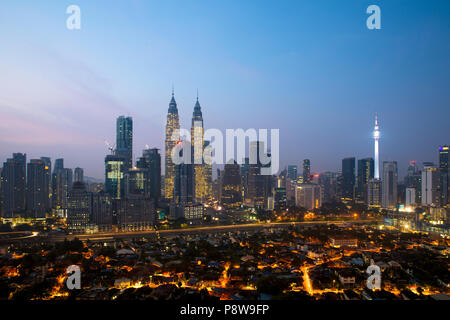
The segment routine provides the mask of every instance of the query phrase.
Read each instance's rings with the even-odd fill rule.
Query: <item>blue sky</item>
[[[300,164],[302,159],[310,158],[313,172],[340,169],[340,159],[350,156],[361,158],[372,155],[371,131],[375,112],[379,114],[382,133],[380,145],[381,160],[398,160],[402,177],[408,160],[437,161],[437,146],[450,143],[450,1],[367,1],[361,0],[331,1],[249,1],[199,1],[19,1],[5,0],[0,3],[0,109],[3,120],[0,124],[0,158],[2,162],[14,152],[26,152],[29,158],[44,156],[63,157],[67,167],[83,166],[86,175],[102,178],[104,169],[103,161],[107,150],[103,140],[115,141],[115,117],[124,114],[134,118],[134,156],[139,157],[145,145],[163,148],[165,120],[173,82],[182,126],[189,129],[198,87],[206,128],[280,128],[280,165]],[[81,30],[71,31],[66,28],[66,9],[71,3],[81,7]],[[373,3],[381,7],[381,30],[368,30],[366,8]]]

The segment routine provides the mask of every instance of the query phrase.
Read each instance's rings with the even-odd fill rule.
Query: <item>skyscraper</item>
[[[415,202],[416,204],[420,204],[422,200],[422,176],[420,170],[418,170],[416,163],[416,161],[410,161],[408,167],[407,171],[407,175],[405,178],[405,187],[408,188],[414,188],[415,190],[414,195],[415,193]]]
[[[422,205],[427,206],[437,206],[440,204],[439,193],[439,172],[437,167],[431,162],[424,162],[424,167],[422,173]]]
[[[374,162],[373,158],[366,158],[358,160],[358,165],[357,188],[357,196],[358,200],[362,201],[366,201],[367,197],[367,187],[370,179],[374,179]]]
[[[132,149],[133,139],[133,122],[131,117],[121,116],[117,118],[116,129],[116,155],[121,156],[125,158],[125,168],[127,169],[132,168],[133,164],[133,153]]]
[[[4,217],[11,218],[17,215],[25,213],[26,191],[26,154],[18,153],[14,153],[12,158],[10,158],[3,164],[2,177],[3,208]]]
[[[105,191],[114,199],[120,199],[124,197],[125,193],[125,181],[124,181],[126,169],[127,158],[117,155],[107,155],[105,158]]]
[[[150,194],[149,189],[149,178],[148,180],[149,173],[148,169],[142,168],[144,169],[138,168],[130,168],[125,174],[124,183],[125,181],[125,196],[128,197],[131,195],[140,195],[145,198],[149,198]]]
[[[166,133],[165,140],[165,198],[169,200],[173,200],[174,180],[174,175],[175,165],[171,155],[172,151],[176,144],[180,139],[179,132],[180,128],[179,117],[177,108],[177,104],[174,97],[174,93],[172,89],[172,97],[170,102],[167,116],[167,120],[165,132]]]
[[[91,195],[86,189],[85,183],[80,182],[74,182],[72,190],[68,193],[67,208],[67,219],[68,229],[75,233],[85,233],[87,230],[90,223],[91,215],[91,210],[92,206]]]
[[[288,165],[287,177],[292,180],[297,180],[297,166],[295,165]]]
[[[397,206],[397,191],[398,179],[397,162],[393,161],[384,161],[383,164],[382,192],[382,204],[383,208],[391,209],[395,209]]]
[[[355,158],[353,157],[349,157],[351,158],[346,158],[342,160],[342,198],[345,200],[352,200],[354,199],[355,177]]]
[[[144,168],[148,170],[148,181],[150,198],[154,199],[155,201],[159,201],[161,197],[161,157],[158,149],[156,147],[151,149],[145,149],[143,152],[143,156],[138,160],[137,165],[138,168]]]
[[[82,168],[77,167],[77,168],[74,169],[74,182],[83,182],[84,184],[84,172]]]
[[[312,184],[309,183],[305,184],[300,184],[296,186],[295,193],[295,199],[297,207],[303,207],[309,210],[315,209],[316,208],[320,208],[322,204],[322,195],[321,186],[317,184]]]
[[[310,183],[312,180],[310,169],[311,166],[310,161],[309,159],[304,159],[303,162],[303,183]]]
[[[55,178],[55,183],[54,198],[53,196],[54,201],[54,205],[55,209],[61,210],[61,214],[65,217],[68,203],[68,196],[73,184],[73,170],[69,168],[64,168],[60,169],[54,174]]]
[[[440,184],[439,189],[441,206],[444,206],[450,203],[449,200],[450,196],[449,169],[448,161],[449,163],[449,146],[441,146],[439,149],[439,166]]]
[[[48,203],[48,181],[46,178],[46,173],[45,164],[43,160],[37,159],[31,159],[27,166],[27,185],[26,202],[27,212],[30,217],[35,218],[44,218],[46,213],[50,209],[47,207]]]
[[[180,154],[182,158],[183,156],[183,161],[174,167],[174,175],[173,198],[170,211],[170,219],[173,220],[184,217],[184,207],[193,204],[195,200],[194,166],[187,158],[189,157],[184,152],[187,148],[191,148],[190,144],[186,141],[181,141],[182,147]]]
[[[379,130],[378,117],[376,113],[375,121],[375,125],[373,135],[375,143],[374,146],[374,154],[375,158],[374,171],[374,178],[376,179],[380,179],[379,168],[379,144],[380,132]]]
[[[225,164],[224,169],[224,173],[222,179],[222,183],[221,202],[223,206],[228,208],[233,207],[239,207],[242,203],[241,181],[240,166],[236,162],[232,163]]]
[[[44,191],[47,197],[45,206],[49,209],[51,208],[52,188],[52,170],[51,159],[48,157],[41,157],[41,159],[44,163],[45,165],[44,170],[45,168],[45,178],[46,182],[45,191]]]
[[[202,203],[211,197],[212,187],[210,177],[208,174],[203,157],[204,149],[205,145],[204,140],[204,126],[201,108],[197,95],[197,100],[195,104],[192,119],[191,133],[192,155],[192,160],[194,171],[194,175],[195,197],[196,201]]]

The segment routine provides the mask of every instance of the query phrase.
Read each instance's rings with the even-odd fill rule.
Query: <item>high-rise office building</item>
[[[43,160],[37,159],[32,159],[27,165],[27,172],[26,203],[27,213],[29,217],[36,218],[45,218],[46,213],[49,209],[48,204],[48,181],[46,178],[46,173],[45,164]]]
[[[172,90],[172,97],[170,102],[167,116],[167,120],[165,132],[165,191],[165,198],[169,200],[173,200],[174,180],[174,176],[175,166],[174,162],[172,158],[172,151],[175,146],[180,139],[179,132],[180,128],[179,117],[177,108],[177,104],[174,97],[174,93]]]
[[[339,176],[337,172],[326,172],[319,174],[319,185],[321,185],[323,196],[323,202],[325,203],[329,203],[335,201],[337,197],[337,182],[338,176]]]
[[[125,184],[124,177],[125,179],[126,166],[127,158],[117,155],[107,155],[105,158],[105,191],[114,199],[120,199],[124,197],[125,193]]]
[[[295,165],[288,165],[287,177],[291,179],[292,180],[296,180],[297,178],[297,166]]]
[[[424,167],[422,171],[422,205],[427,206],[439,206],[440,202],[439,192],[439,172],[437,167],[431,162],[423,162]]]
[[[342,198],[345,200],[353,200],[354,198],[355,182],[355,158],[353,157],[349,157],[351,158],[346,158],[342,160],[342,187],[341,185],[342,193]]]
[[[374,208],[378,208],[381,207],[382,203],[382,195],[381,191],[382,187],[381,180],[379,179],[374,179],[376,178],[369,180],[368,186],[367,189],[367,199],[366,204],[370,207]]]
[[[110,195],[104,192],[98,193],[92,193],[92,208],[91,215],[93,224],[97,226],[98,231],[110,231],[112,227],[113,221],[113,202]]]
[[[58,169],[57,174],[54,174],[55,178],[55,189],[53,195],[54,195],[53,200],[55,210],[56,209],[61,210],[63,216],[65,216],[68,202],[68,196],[73,184],[73,170],[69,168]]]
[[[395,209],[397,207],[398,175],[397,166],[397,162],[393,161],[384,161],[383,164],[382,191],[382,204],[383,208],[391,209]]]
[[[449,146],[439,146],[439,174],[440,182],[439,186],[440,202],[441,206],[446,206],[444,205],[450,204],[450,181],[449,172],[450,174],[449,167]]]
[[[303,162],[303,183],[308,183],[312,182],[311,169],[311,164],[309,159],[304,159]]]
[[[298,184],[295,190],[295,198],[296,206],[305,208],[311,210],[316,208],[320,208],[322,204],[322,197],[321,186],[317,184]]]
[[[211,198],[212,186],[212,182],[203,158],[205,144],[204,141],[204,125],[200,103],[197,95],[197,100],[195,104],[192,118],[191,137],[192,151],[191,151],[194,173],[195,201],[202,203]]]
[[[155,199],[156,203],[160,200],[161,196],[161,183],[162,179],[161,174],[161,156],[158,148],[153,148],[151,149],[147,149],[143,151],[143,156],[138,160],[137,165],[138,168],[144,169],[144,168],[148,170],[148,181],[150,198]]]
[[[51,203],[52,193],[52,170],[51,159],[48,157],[41,157],[40,159],[44,162],[45,166],[44,168],[45,172],[45,178],[46,182],[45,191],[44,191],[47,196],[46,202],[45,204],[46,208],[50,209],[52,207]]]
[[[122,199],[116,200],[116,208],[117,224],[119,231],[137,231],[150,229],[154,225],[156,217],[156,213],[153,199],[149,199],[139,195],[130,195],[129,197]]]
[[[87,231],[90,224],[91,216],[91,208],[92,204],[91,199],[91,194],[87,191],[84,183],[80,182],[75,182],[72,188],[68,194],[67,207],[67,222],[68,228],[71,232],[76,233],[84,233]]]
[[[264,150],[264,142],[260,141],[251,141],[249,144],[249,161],[248,184],[248,191],[246,199],[246,202],[256,207],[263,207],[265,204],[266,194],[268,193],[266,189],[267,185],[266,180],[266,176],[261,175],[261,169],[263,165],[260,158],[261,151],[259,150]]]
[[[422,201],[422,196],[421,198],[422,190],[422,175],[419,169],[417,168],[416,161],[410,161],[408,167],[407,171],[407,175],[405,178],[405,187],[408,188],[414,188],[415,190],[415,203],[419,205]]]
[[[64,159],[60,158],[55,160],[55,165],[53,169],[52,178],[51,176],[52,186],[52,199],[51,197],[52,208],[57,208],[58,199],[57,190],[58,192],[57,183],[57,178],[58,174],[61,174],[64,168]]]
[[[406,188],[405,197],[405,206],[408,207],[415,206],[416,204],[416,189],[414,188],[408,187]]]
[[[357,186],[356,193],[358,200],[366,202],[367,197],[367,187],[370,179],[374,179],[374,162],[373,158],[367,158],[358,160],[358,167]]]
[[[116,155],[121,156],[125,158],[125,168],[127,169],[132,168],[133,164],[133,122],[131,117],[121,116],[117,118],[116,127]]]
[[[74,169],[74,182],[80,182],[84,183],[84,170],[81,168],[78,167]]]
[[[222,183],[221,202],[224,207],[228,208],[239,207],[242,203],[241,180],[240,166],[236,162],[232,163],[225,164],[224,169],[224,173],[222,179]]]
[[[2,174],[2,178],[3,212],[5,218],[12,218],[17,215],[21,215],[25,213],[26,193],[26,154],[18,153],[14,153],[12,158],[7,159],[3,165]]]
[[[195,196],[194,167],[187,155],[185,154],[185,150],[191,148],[190,143],[186,141],[182,141],[180,155],[183,159],[180,163],[175,165],[174,170],[173,200],[171,205],[170,214],[170,219],[173,220],[184,217],[184,206],[193,204],[195,201]]]
[[[131,195],[140,195],[146,198],[150,198],[149,181],[148,177],[150,172],[144,168],[143,169],[139,168],[130,168],[125,174],[125,196],[128,197]]]

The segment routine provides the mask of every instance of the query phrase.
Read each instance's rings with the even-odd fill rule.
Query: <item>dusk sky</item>
[[[303,159],[310,158],[313,172],[340,170],[342,158],[353,156],[359,158],[373,156],[372,132],[375,112],[379,114],[381,131],[380,160],[398,160],[400,177],[404,177],[408,160],[438,162],[438,145],[450,144],[450,1],[374,1],[356,0],[234,1],[105,1],[3,0],[0,5],[0,163],[4,162],[14,152],[27,153],[27,159],[42,157],[64,158],[66,167],[83,167],[86,176],[104,178],[104,157],[109,152],[103,141],[115,142],[115,119],[121,115],[133,116],[134,125],[134,158],[139,157],[146,145],[163,149],[165,123],[173,83],[182,128],[189,129],[198,88],[206,128],[275,128],[280,129],[280,151],[281,169],[288,164],[300,165]],[[381,30],[368,30],[366,8],[373,3],[381,7]],[[81,30],[68,30],[66,9],[71,3],[81,7]]]

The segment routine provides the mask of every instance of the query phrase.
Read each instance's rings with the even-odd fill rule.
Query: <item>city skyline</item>
[[[146,145],[164,150],[164,125],[171,83],[175,84],[181,127],[189,129],[197,88],[199,88],[206,128],[280,128],[280,169],[292,164],[300,166],[302,159],[311,159],[311,172],[338,171],[340,160],[346,157],[365,158],[373,154],[372,138],[373,116],[378,111],[383,133],[380,140],[380,161],[398,161],[399,177],[405,174],[408,161],[437,162],[436,148],[448,144],[449,94],[445,87],[449,80],[449,47],[444,45],[450,31],[446,16],[448,2],[432,8],[415,1],[408,2],[408,6],[386,2],[380,4],[383,10],[383,28],[375,34],[365,28],[365,4],[353,2],[341,4],[326,1],[321,4],[307,3],[287,5],[259,7],[251,3],[241,4],[239,15],[236,10],[238,3],[224,4],[153,4],[137,1],[125,9],[120,3],[105,11],[100,3],[78,2],[84,18],[81,30],[72,32],[65,28],[65,6],[44,1],[33,5],[2,3],[0,32],[5,48],[0,54],[0,65],[5,71],[0,77],[3,88],[0,103],[5,121],[0,124],[0,161],[4,161],[14,152],[25,152],[30,159],[43,156],[66,159],[66,167],[84,167],[86,176],[102,179],[104,155],[108,152],[103,141],[114,141],[114,121],[120,114],[134,118],[134,161]],[[137,25],[124,20],[123,11],[136,16]],[[43,18],[35,29],[30,26],[36,13]],[[130,34],[146,41],[129,41]],[[238,32],[245,29],[252,42]],[[291,11],[296,13],[298,19],[290,19]],[[188,19],[186,29],[182,27],[182,20]],[[246,17],[254,12],[249,25]],[[125,22],[110,25],[109,20]]]

